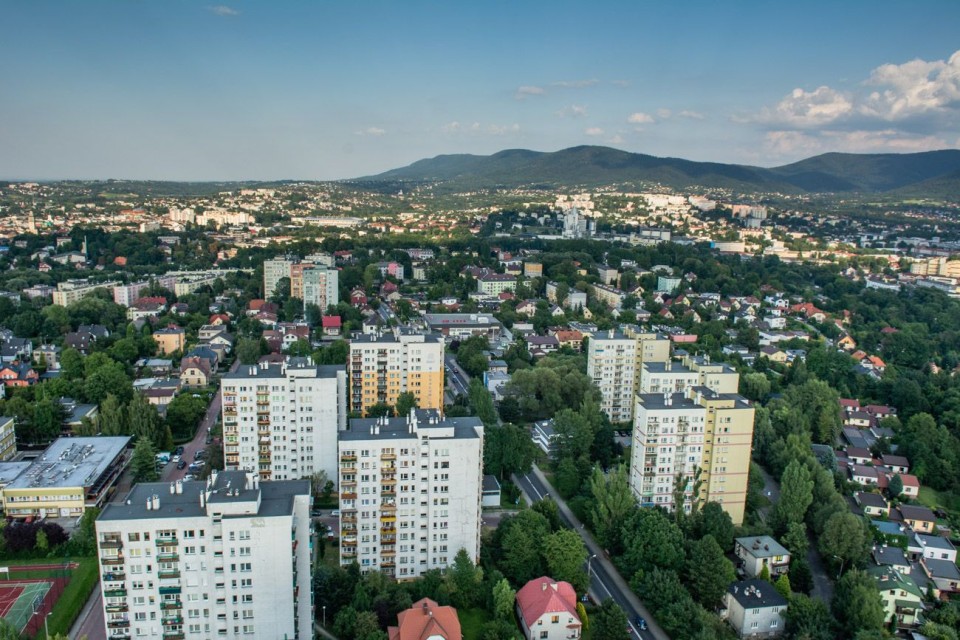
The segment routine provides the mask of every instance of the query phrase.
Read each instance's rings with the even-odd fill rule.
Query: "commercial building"
[[[255,638],[286,638],[290,640],[312,640],[313,632],[310,484],[308,480],[260,482],[257,474],[234,471],[214,472],[208,481],[136,484],[124,502],[108,504],[96,523],[106,634],[108,638],[246,639]]]
[[[58,438],[24,470],[19,463],[0,463],[0,476],[6,464],[22,471],[2,488],[2,498],[5,514],[9,517],[24,519],[30,517],[77,517],[83,514],[86,508],[102,506],[129,460],[127,446],[131,438],[124,436],[111,437],[72,437]]]
[[[413,579],[432,569],[446,569],[463,548],[475,563],[479,558],[481,521],[482,469],[484,428],[479,418],[444,418],[438,411],[412,409],[409,415],[396,418],[354,419],[339,439],[340,523],[340,563],[345,566],[357,561],[362,572],[376,570],[400,580]]]
[[[307,358],[289,358],[283,363],[244,365],[221,377],[223,444],[226,470],[258,471],[261,480],[282,480],[303,478],[323,470],[332,481],[337,478],[337,434],[346,428],[347,401],[345,368],[341,365],[317,366]]]
[[[499,341],[503,333],[503,325],[492,314],[476,313],[424,313],[424,319],[431,331],[439,333],[449,340],[460,340],[478,335],[487,337],[491,344]]]
[[[422,409],[441,409],[443,405],[444,381],[444,342],[435,337],[398,331],[394,333],[382,334],[378,333],[361,335],[350,342],[347,369],[350,388],[350,410],[365,413],[371,405],[380,404],[395,405],[400,394],[410,392],[416,396],[417,406]]]
[[[587,363],[587,375],[596,384],[600,391],[600,408],[612,422],[627,422],[633,418],[633,409],[636,367],[636,355],[637,341],[619,332],[611,330],[606,332],[599,332],[588,342]]]
[[[339,273],[337,269],[318,266],[313,266],[302,271],[302,298],[305,305],[312,304],[318,306],[322,312],[326,313],[328,306],[339,304]]]

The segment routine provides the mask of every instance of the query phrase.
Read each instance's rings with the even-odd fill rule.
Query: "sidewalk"
[[[556,503],[563,518],[569,523],[572,528],[580,534],[585,543],[590,554],[596,554],[595,562],[601,564],[606,571],[607,575],[612,579],[616,587],[624,596],[634,609],[644,617],[648,624],[648,632],[658,640],[670,640],[669,636],[661,629],[649,611],[634,593],[601,547],[552,486],[536,464],[532,465],[533,474],[550,490],[550,496]]]

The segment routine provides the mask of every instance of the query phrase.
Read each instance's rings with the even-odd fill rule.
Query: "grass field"
[[[922,504],[933,510],[939,506],[939,496],[936,491],[928,486],[921,486],[917,500]]]
[[[491,620],[489,613],[481,609],[471,609],[461,610],[457,612],[460,621],[463,640],[479,640],[481,628],[487,622]]]

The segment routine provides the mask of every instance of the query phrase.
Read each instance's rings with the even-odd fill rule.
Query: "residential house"
[[[526,317],[531,317],[535,315],[537,308],[536,300],[526,300],[516,305],[515,310],[518,315],[522,315]]]
[[[187,353],[184,357],[196,357],[206,361],[212,373],[216,371],[220,361],[219,355],[213,350],[208,347],[201,345],[199,345]]]
[[[31,340],[14,336],[13,332],[3,328],[0,332],[0,363],[7,364],[17,361],[31,361],[33,354],[33,346]]]
[[[556,582],[551,578],[544,576],[530,581],[517,592],[516,601],[517,614],[526,640],[566,640],[579,638],[582,625],[576,610],[577,600],[576,592],[568,582]]]
[[[200,357],[195,356],[191,357],[185,357],[181,360],[180,371],[180,382],[183,388],[190,388],[205,387],[210,383],[213,372],[209,361]]]
[[[527,338],[527,342],[528,348],[531,354],[538,352],[541,354],[545,354],[557,351],[560,346],[558,339],[553,336],[540,336],[532,335]]]
[[[52,344],[43,344],[34,350],[34,363],[45,365],[46,371],[58,371],[60,368],[60,358],[62,351],[60,347]]]
[[[932,511],[928,508],[923,506],[902,504],[895,510],[891,511],[890,516],[891,520],[896,520],[901,521],[908,526],[915,532],[920,533],[931,533],[935,531],[936,523],[936,517]]]
[[[533,442],[549,456],[552,456],[556,447],[555,442],[557,435],[552,426],[552,420],[544,420],[533,423],[531,434]]]
[[[850,467],[850,476],[852,481],[865,486],[874,485],[878,485],[878,473],[875,467],[856,464],[852,464]]]
[[[457,614],[456,609],[450,606],[441,606],[436,602],[428,598],[423,598],[413,604],[410,608],[398,613],[398,625],[388,627],[388,640],[462,640],[461,626]]]
[[[886,517],[889,513],[889,506],[886,500],[879,493],[857,492],[854,495],[854,499],[866,516],[875,517]]]
[[[897,546],[892,546],[886,543],[874,546],[871,554],[874,561],[877,565],[891,567],[902,574],[909,574],[911,570],[911,566],[906,554],[903,549]]]
[[[880,597],[885,613],[884,619],[888,621],[896,619],[897,628],[908,628],[916,626],[924,609],[923,598],[923,592],[914,579],[908,574],[902,574],[891,566],[870,566],[867,571],[875,579]]]
[[[957,551],[955,546],[946,538],[935,535],[929,535],[918,533],[913,533],[911,538],[907,545],[907,551],[911,561],[917,561],[923,559],[943,560],[956,563],[957,559]]]
[[[155,331],[152,336],[157,345],[157,350],[160,355],[169,355],[184,349],[185,345],[185,333],[184,329],[174,326],[170,326]]]
[[[787,360],[787,356],[786,352],[772,345],[762,346],[760,350],[760,355],[775,363],[785,363]]]
[[[581,350],[584,336],[581,332],[572,330],[557,330],[554,334],[558,341],[561,347],[565,346],[579,352]]]
[[[735,539],[735,554],[740,560],[740,567],[748,577],[758,577],[765,566],[772,578],[788,572],[791,556],[788,550],[770,536],[750,536]]]
[[[341,336],[342,326],[341,317],[337,315],[335,316],[322,316],[321,321],[323,334],[329,336]]]
[[[871,463],[873,459],[872,453],[868,449],[859,447],[848,447],[846,450],[847,457],[851,460],[852,463],[859,465],[867,465]]]
[[[908,474],[910,469],[909,460],[903,456],[888,454],[881,455],[881,463],[893,473],[898,474]]]
[[[740,638],[769,638],[782,634],[785,626],[783,616],[788,608],[788,602],[773,586],[769,581],[753,578],[731,584],[724,596],[724,602],[721,617],[726,619]]]
[[[39,374],[34,370],[29,362],[15,361],[9,364],[0,365],[0,381],[6,387],[24,387],[32,385],[39,381]]]

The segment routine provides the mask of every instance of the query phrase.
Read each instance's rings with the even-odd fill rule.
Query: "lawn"
[[[489,613],[483,609],[473,608],[473,609],[458,610],[458,616],[460,621],[463,640],[479,640],[481,628],[485,623],[490,621],[491,617]]]
[[[939,496],[936,490],[924,485],[919,489],[918,502],[931,509],[936,509],[939,505]]]

